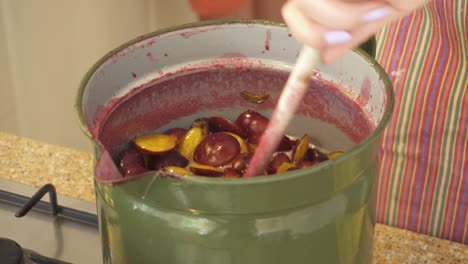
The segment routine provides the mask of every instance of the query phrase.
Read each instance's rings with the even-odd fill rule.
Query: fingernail
[[[351,41],[352,38],[349,32],[338,30],[334,30],[326,32],[324,37],[327,44],[334,45],[346,43],[350,41]]]
[[[370,22],[382,19],[386,17],[390,12],[390,9],[385,7],[381,8],[378,8],[370,11],[364,15],[362,19],[366,22]]]

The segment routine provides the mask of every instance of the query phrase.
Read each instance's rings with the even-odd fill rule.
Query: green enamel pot
[[[256,263],[371,263],[373,246],[375,186],[378,175],[378,152],[381,135],[390,118],[393,107],[393,90],[387,75],[371,56],[360,50],[350,51],[337,62],[319,66],[315,77],[337,85],[332,92],[330,86],[310,88],[287,133],[300,136],[307,132],[322,148],[345,151],[344,155],[314,166],[277,175],[232,179],[189,176],[171,177],[155,171],[131,178],[123,178],[114,164],[119,151],[136,135],[178,126],[187,127],[195,118],[219,115],[234,118],[248,107],[269,116],[272,110],[289,70],[293,64],[301,45],[289,35],[286,26],[259,21],[218,21],[185,25],[155,32],[135,39],[108,53],[92,67],[83,80],[79,89],[76,108],[83,129],[95,145],[96,162],[95,185],[104,263]],[[270,97],[266,103],[253,104],[240,98],[239,93],[244,90],[269,93]]]

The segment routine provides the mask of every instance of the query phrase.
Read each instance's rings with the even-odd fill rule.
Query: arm
[[[334,60],[342,55],[349,49],[357,46],[367,40],[381,28],[390,22],[405,16],[426,4],[430,0],[325,0],[290,0],[282,7],[282,13],[285,20],[292,33],[299,41],[312,47],[322,49],[323,53],[323,62],[329,62]]]

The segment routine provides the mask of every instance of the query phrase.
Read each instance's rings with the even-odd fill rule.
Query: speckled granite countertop
[[[93,159],[92,154],[53,145],[0,132],[0,177],[12,181],[39,187],[47,183],[53,183],[60,194],[92,202],[95,200],[93,185]],[[432,263],[442,264],[449,263],[468,263],[468,245],[456,243],[384,225],[378,224],[376,228],[374,258],[376,264],[395,263],[401,264]]]

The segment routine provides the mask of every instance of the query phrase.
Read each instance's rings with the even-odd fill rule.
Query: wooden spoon
[[[264,170],[268,163],[273,153],[277,148],[285,132],[288,125],[292,119],[303,97],[308,86],[310,77],[316,67],[320,62],[321,58],[319,50],[314,49],[306,46],[303,46],[290,75],[280,96],[276,107],[273,112],[267,127],[263,134],[246,171],[243,177],[250,177],[258,175],[263,175]]]

